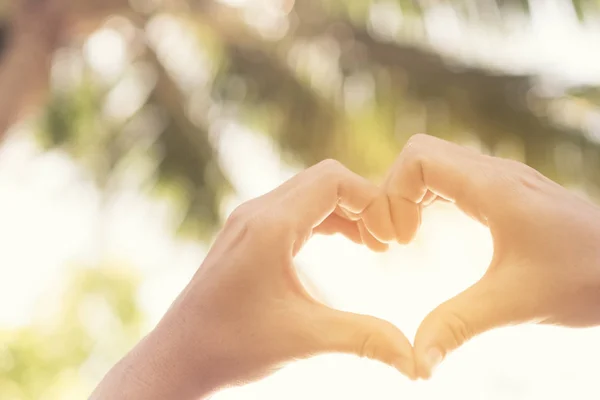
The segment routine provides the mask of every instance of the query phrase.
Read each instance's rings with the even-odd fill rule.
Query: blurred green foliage
[[[376,179],[383,174],[412,134],[422,132],[480,147],[482,151],[524,161],[559,182],[578,186],[597,199],[600,193],[600,143],[586,128],[586,116],[600,113],[600,88],[580,85],[552,95],[540,94],[539,77],[474,63],[458,55],[438,54],[428,41],[424,19],[432,8],[444,3],[465,21],[476,22],[490,30],[509,31],[512,16],[527,18],[531,9],[527,0],[468,1],[458,0],[441,2],[409,0],[389,1],[401,11],[403,25],[389,37],[381,37],[370,23],[373,6],[383,3],[369,0],[279,1],[283,13],[276,23],[288,24],[281,34],[255,27],[256,19],[214,1],[154,2],[142,11],[130,8],[106,21],[102,29],[118,33],[125,44],[125,67],[114,76],[102,76],[90,60],[84,37],[63,44],[69,60],[54,65],[51,96],[39,119],[38,138],[48,148],[62,148],[80,162],[105,192],[108,200],[130,170],[143,171],[139,190],[169,198],[180,212],[182,231],[201,240],[209,240],[221,223],[221,201],[232,189],[218,161],[220,129],[232,121],[269,137],[289,162],[306,166],[327,158],[336,158],[357,172]],[[81,370],[100,357],[102,366],[114,361],[139,337],[142,317],[135,301],[136,280],[113,268],[82,269],[65,293],[64,308],[49,326],[45,320],[20,329],[0,332],[0,398],[5,399],[62,399],[66,389],[81,381]],[[103,315],[97,304],[102,304],[114,318],[110,338],[95,338],[85,314]],[[599,1],[572,0],[571,4],[582,22],[599,17]],[[581,118],[565,120],[556,116],[567,109]],[[0,17],[6,13],[0,2]],[[130,98],[128,92],[142,93]]]
[[[40,314],[27,326],[12,330],[0,330],[0,392],[2,399],[13,400],[64,399],[69,392],[73,398],[85,398],[94,383],[84,380],[82,368],[87,364],[102,371],[115,362],[138,340],[141,334],[142,316],[136,301],[137,279],[121,266],[102,266],[94,268],[80,268],[75,271],[72,281],[68,282],[62,296],[54,300],[57,304],[40,304]],[[105,338],[106,332],[110,332],[110,338]],[[59,307],[54,310],[49,305]]]
[[[600,192],[600,174],[594,172],[600,152],[600,145],[585,132],[584,122],[565,124],[553,117],[554,102],[575,100],[575,95],[552,97],[538,95],[539,83],[536,76],[520,75],[469,63],[433,52],[427,41],[423,17],[435,4],[423,1],[401,1],[395,2],[411,32],[400,29],[393,40],[378,38],[369,22],[374,1],[280,2],[285,10],[291,3],[295,7],[286,17],[290,27],[281,37],[267,38],[254,28],[240,11],[211,2],[190,3],[192,13],[182,13],[165,5],[115,26],[114,20],[106,26],[111,29],[135,30],[135,38],[129,40],[129,63],[144,62],[156,77],[139,111],[117,123],[101,111],[109,90],[132,71],[127,70],[111,84],[96,85],[89,67],[80,82],[68,92],[54,90],[41,130],[45,144],[64,147],[93,171],[103,185],[119,167],[119,163],[142,143],[155,170],[148,178],[147,187],[173,198],[181,211],[184,230],[201,239],[208,239],[219,225],[221,200],[231,189],[218,163],[217,146],[220,123],[233,120],[271,137],[289,161],[309,165],[325,158],[337,158],[355,171],[371,177],[380,176],[412,134],[422,132],[464,143],[477,143],[486,152],[518,158],[561,183],[575,184],[594,196]],[[461,18],[485,24],[490,30],[506,28],[511,16],[529,13],[529,2],[522,0],[507,0],[494,2],[446,1]],[[177,41],[191,40],[197,52],[190,60],[201,57],[205,64],[171,68],[177,62]],[[555,153],[560,146],[579,149],[582,168],[565,173],[564,160]],[[150,113],[157,117],[156,134],[137,133],[123,140],[124,132]],[[169,19],[161,34],[167,37],[170,29],[184,32],[175,38],[152,41],[150,25]],[[573,5],[584,18],[598,16],[598,2],[573,1]],[[201,81],[184,81],[195,69],[205,75]],[[591,108],[597,109],[596,97],[587,96]],[[596,89],[585,87],[577,89],[585,94]],[[420,40],[406,39],[416,31]]]

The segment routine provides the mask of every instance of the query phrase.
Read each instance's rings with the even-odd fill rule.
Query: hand
[[[526,165],[513,161],[491,157],[426,135],[417,135],[412,138],[399,157],[385,184],[385,192],[389,199],[398,240],[405,243],[412,239],[419,226],[422,207],[437,198],[453,201],[462,211],[489,227],[493,238],[494,252],[492,262],[482,279],[454,298],[442,304],[424,319],[415,337],[415,354],[419,375],[426,378],[446,354],[476,335],[499,326],[531,321],[546,324],[557,324],[574,327],[600,324],[600,210],[581,199]]]
[[[356,242],[363,243],[376,250],[385,250],[385,242],[395,238],[387,200],[380,198],[380,189],[333,161],[325,161],[301,173],[272,192],[242,205],[230,217],[200,269],[157,327],[105,380],[96,393],[96,399],[160,399],[165,398],[196,399],[224,386],[256,380],[276,370],[285,362],[327,352],[352,353],[382,361],[413,377],[415,373],[411,345],[402,333],[392,324],[376,318],[333,310],[319,303],[309,296],[298,280],[292,261],[305,242],[316,232],[329,234],[340,232]]]

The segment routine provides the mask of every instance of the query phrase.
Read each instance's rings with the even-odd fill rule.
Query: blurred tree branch
[[[342,72],[347,73],[356,68],[383,67],[391,77],[391,89],[410,95],[427,108],[442,104],[452,116],[477,135],[488,148],[493,149],[506,132],[518,136],[525,143],[526,161],[552,178],[556,178],[552,152],[557,143],[567,142],[579,147],[588,146],[588,154],[600,154],[600,145],[587,137],[579,128],[557,125],[544,111],[544,101],[536,98],[536,111],[530,105],[534,77],[496,73],[480,68],[453,63],[439,55],[411,45],[376,39],[357,22],[334,16],[315,1],[297,2],[294,12],[298,14],[298,22],[284,41],[272,43],[259,38],[248,28],[237,10],[209,1],[180,1],[168,0],[162,5],[161,11],[185,12],[211,28],[222,43],[227,57],[230,61],[228,69],[220,73],[241,76],[256,85],[250,105],[269,104],[277,109],[281,118],[274,132],[277,140],[284,150],[289,149],[299,154],[304,161],[313,162],[325,157],[338,156],[330,151],[340,145],[336,138],[341,111],[333,102],[318,95],[285,63],[283,50],[299,38],[313,39],[329,34],[342,44]],[[116,13],[135,15],[127,0],[107,0],[102,2],[67,0],[20,0],[13,6],[8,45],[0,65],[0,132],[4,131],[26,111],[39,102],[47,88],[52,54],[66,36],[91,29],[106,16]],[[167,111],[176,115],[177,127],[185,132],[197,132],[197,127],[185,127],[192,121],[186,120],[185,107],[169,104],[174,94],[164,88],[155,95],[163,97],[162,103]]]
[[[159,172],[160,178],[173,180],[180,185],[186,195],[185,203],[186,214],[183,226],[184,231],[193,231],[207,239],[211,237],[214,227],[218,226],[220,221],[220,203],[222,195],[229,189],[229,185],[218,164],[216,149],[210,144],[208,127],[195,125],[188,116],[186,99],[177,85],[173,80],[152,49],[147,49],[146,57],[155,69],[158,76],[150,101],[158,105],[166,111],[167,125],[163,133],[159,136],[158,140],[162,148],[162,159],[159,165]],[[186,223],[194,223],[191,229],[187,229]]]
[[[6,130],[26,112],[41,102],[47,92],[52,58],[54,52],[75,26],[80,34],[84,34],[94,29],[99,21],[112,13],[130,10],[127,0],[82,1],[74,0],[17,0],[11,6],[6,17],[9,21],[5,33],[5,45],[0,54],[0,139]]]
[[[556,146],[565,143],[587,148],[587,153],[600,158],[600,143],[592,140],[578,127],[563,126],[552,120],[546,100],[536,97],[532,90],[535,85],[535,76],[491,72],[485,69],[451,62],[439,55],[409,44],[377,40],[363,28],[343,19],[332,18],[313,2],[302,2],[296,8],[301,21],[290,35],[292,41],[299,38],[312,39],[326,35],[333,36],[349,54],[342,54],[342,69],[348,71],[358,66],[345,64],[343,60],[361,60],[366,63],[382,66],[391,73],[394,87],[426,105],[438,102],[448,107],[450,113],[477,134],[487,149],[494,149],[507,133],[520,137],[524,145],[526,162],[556,180],[561,180],[557,173],[554,159]],[[202,23],[210,26],[227,45],[234,69],[228,72],[249,77],[259,84],[264,95],[281,106],[286,103],[282,93],[294,93],[290,107],[293,112],[287,116],[287,122],[277,136],[283,148],[292,148],[309,164],[327,156],[331,157],[334,146],[334,108],[301,83],[287,65],[283,64],[268,48],[239,21],[239,16],[225,7],[212,3],[203,9]],[[315,129],[306,126],[306,121],[316,121]],[[321,111],[330,107],[330,119]],[[600,186],[600,175],[594,178],[594,184]],[[532,100],[535,104],[536,110],[532,109]],[[330,128],[324,132],[323,126]]]
[[[49,75],[51,59],[62,32],[64,13],[64,0],[48,0],[42,1],[22,0],[13,4],[14,10],[7,34],[8,36],[6,48],[0,59],[0,135],[23,114],[23,112],[38,100],[47,87]]]

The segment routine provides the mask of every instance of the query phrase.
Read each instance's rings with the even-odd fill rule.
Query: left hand
[[[270,193],[241,205],[227,221],[202,266],[153,332],[123,361],[122,370],[128,370],[133,382],[143,380],[131,396],[100,390],[120,385],[107,379],[94,398],[110,392],[110,399],[200,398],[224,386],[256,380],[273,372],[286,362],[328,352],[345,352],[378,360],[393,366],[411,378],[415,376],[411,345],[404,335],[391,323],[373,317],[338,311],[319,303],[308,294],[299,281],[293,266],[293,258],[314,233],[340,233],[375,250],[385,250],[384,242],[396,239],[387,201],[383,201],[376,186],[351,172],[335,161],[325,161],[301,173]],[[145,372],[137,372],[142,364]]]
[[[398,240],[403,243],[410,242],[419,228],[423,207],[438,198],[453,202],[462,211],[488,227],[493,240],[494,252],[490,265],[481,279],[462,292],[438,306],[424,319],[416,333],[414,351],[419,377],[428,378],[437,364],[451,352],[475,336],[498,327],[532,322],[573,327],[600,326],[600,209],[572,193],[528,166],[518,162],[489,156],[431,136],[415,135],[408,143],[392,168],[384,188],[384,195],[390,203]]]

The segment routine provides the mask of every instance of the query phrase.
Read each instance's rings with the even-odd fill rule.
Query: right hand
[[[526,165],[515,161],[491,157],[427,135],[416,135],[410,140],[392,169],[385,184],[385,193],[389,200],[397,238],[402,244],[411,241],[419,227],[423,206],[438,197],[454,202],[465,213],[489,227],[493,238],[494,250],[493,259],[483,278],[460,294],[439,306],[426,317],[419,328],[415,340],[415,356],[420,377],[428,378],[432,370],[447,354],[474,336],[499,326],[529,322],[577,327],[600,324],[600,209],[585,201]]]

